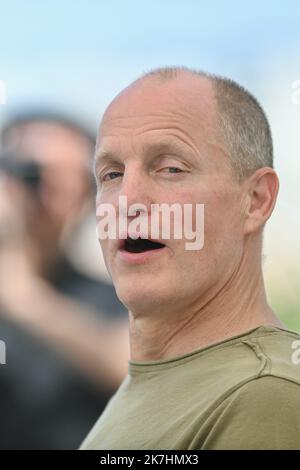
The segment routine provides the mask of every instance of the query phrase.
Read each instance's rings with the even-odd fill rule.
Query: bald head
[[[249,92],[232,80],[183,67],[165,67],[152,70],[136,80],[118,95],[112,102],[105,113],[104,118],[112,118],[115,110],[123,107],[125,113],[134,113],[139,114],[140,110],[135,104],[139,103],[141,107],[145,105],[145,100],[141,99],[148,87],[157,87],[156,98],[153,102],[153,110],[155,114],[155,107],[161,105],[162,101],[166,101],[173,90],[176,94],[176,100],[172,97],[175,106],[181,100],[185,100],[188,120],[193,119],[196,131],[200,135],[205,127],[206,136],[211,142],[220,147],[229,158],[235,176],[241,180],[262,167],[273,167],[273,148],[270,127],[264,111],[258,102]]]
[[[104,115],[102,124],[120,115],[135,116],[145,114],[146,107],[150,117],[152,111],[154,120],[157,112],[162,111],[166,113],[173,108],[176,112],[183,113],[186,111],[186,119],[191,121],[191,118],[195,119],[195,124],[200,128],[206,125],[212,127],[216,127],[216,105],[213,87],[211,81],[208,77],[193,74],[184,70],[180,71],[176,74],[166,74],[158,68],[158,71],[152,72],[144,76],[140,77],[119,93],[109,105]]]

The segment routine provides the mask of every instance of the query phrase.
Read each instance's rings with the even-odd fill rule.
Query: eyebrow
[[[101,149],[95,153],[95,155],[93,163],[93,168],[94,172],[97,172],[98,168],[99,168],[100,164],[107,163],[112,163],[118,161],[116,160],[120,160],[111,152],[105,150],[105,149]]]
[[[166,138],[150,144],[144,144],[143,147],[146,156],[155,153],[159,152],[172,151],[180,153],[185,149],[183,148],[189,148],[190,152],[193,149],[186,143],[177,138]],[[95,153],[94,164],[94,171],[96,171],[101,164],[106,163],[110,163],[121,162],[121,159],[114,152],[101,148]]]

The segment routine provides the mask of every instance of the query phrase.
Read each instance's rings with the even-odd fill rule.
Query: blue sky
[[[0,55],[0,79],[5,80],[7,84],[8,101],[6,111],[23,104],[53,105],[82,116],[93,123],[97,121],[108,101],[123,87],[142,72],[158,65],[182,64],[230,76],[261,95],[265,86],[264,77],[272,69],[282,68],[282,62],[289,59],[291,71],[296,78],[300,71],[300,3],[296,1],[200,1],[194,0],[178,1],[174,0],[156,1],[115,0],[109,1],[84,0],[43,1],[1,0]]]

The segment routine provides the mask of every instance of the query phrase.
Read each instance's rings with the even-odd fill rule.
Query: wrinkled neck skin
[[[246,247],[238,265],[230,277],[225,283],[221,280],[202,296],[191,302],[187,299],[185,308],[175,309],[177,308],[168,309],[158,306],[153,306],[152,315],[147,315],[140,311],[129,311],[130,351],[132,361],[147,361],[171,359],[211,345],[255,328],[261,325],[284,326],[276,316],[267,302],[262,271],[261,258],[261,249],[256,249],[256,255]]]

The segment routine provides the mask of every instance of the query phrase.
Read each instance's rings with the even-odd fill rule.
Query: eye
[[[106,181],[118,178],[120,176],[122,176],[122,173],[117,171],[111,171],[113,172],[109,172],[104,175],[101,179],[103,180],[101,181]]]
[[[184,171],[184,170],[178,167],[172,166],[168,166],[170,167],[165,167],[161,168],[160,172],[170,174],[174,174],[183,173]]]
[[[168,169],[170,173],[178,173],[183,172],[183,170],[177,167],[167,167],[167,171]]]

